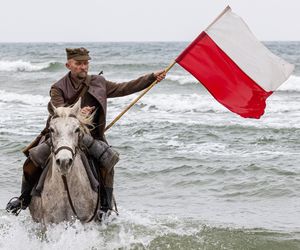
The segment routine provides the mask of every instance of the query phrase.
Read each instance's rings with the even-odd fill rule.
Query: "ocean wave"
[[[122,215],[118,219],[107,224],[100,224],[92,223],[84,225],[77,221],[70,223],[65,222],[48,226],[46,231],[42,224],[32,223],[31,219],[23,214],[17,217],[7,216],[2,212],[0,218],[0,244],[2,249],[24,249],[23,245],[31,249],[71,249],[75,248],[80,250],[83,249],[267,249],[298,249],[300,241],[298,232],[280,231],[269,230],[264,228],[248,228],[228,227],[221,225],[213,225],[197,220],[182,220],[171,216],[161,219],[142,214],[138,214],[124,211]],[[6,240],[16,238],[20,240]]]
[[[300,77],[295,75],[292,75],[289,79],[278,88],[279,91],[295,91],[300,92]],[[185,85],[198,83],[199,82],[196,78],[191,75],[183,75],[169,74],[171,75],[167,75],[166,79],[172,81],[179,83],[181,85]]]
[[[34,63],[30,62],[30,61],[17,60],[15,61],[0,61],[0,71],[5,72],[27,72],[46,71],[55,71],[63,68],[63,64],[59,62],[55,62],[51,61],[52,62]]]
[[[47,97],[40,95],[25,94],[21,94],[10,92],[8,92],[4,90],[0,90],[0,103],[12,103],[29,105],[36,106],[46,106],[49,101],[49,97]]]
[[[264,116],[260,119],[245,119],[231,112],[215,100],[212,96],[207,93],[196,92],[192,94],[179,94],[175,93],[165,94],[161,94],[151,93],[145,96],[133,107],[131,112],[138,112],[133,116],[128,115],[122,121],[122,125],[131,127],[134,124],[143,124],[148,118],[150,112],[152,120],[159,124],[163,124],[162,121],[167,119],[172,125],[181,124],[183,120],[185,125],[213,125],[226,126],[231,125],[252,128],[267,128],[275,129],[290,128],[295,129],[299,128],[299,122],[300,114],[296,100],[283,100],[281,95],[274,93],[268,101]],[[108,105],[110,109],[108,115],[108,121],[112,120],[121,110],[123,110],[134,97],[127,97],[123,98],[117,98],[112,100],[108,100]]]
[[[289,79],[278,88],[279,91],[295,91],[300,92],[300,78],[299,76],[291,75]]]
[[[169,80],[177,82],[181,85],[190,84],[194,84],[198,82],[199,82],[196,78],[191,75],[179,75],[169,74],[171,75],[167,75],[166,79]]]

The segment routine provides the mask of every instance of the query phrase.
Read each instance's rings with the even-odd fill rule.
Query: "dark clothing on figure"
[[[96,113],[94,117],[94,121],[95,129],[91,131],[92,138],[107,142],[104,135],[104,131],[106,124],[106,120],[107,98],[119,97],[124,96],[143,90],[156,80],[154,73],[137,78],[138,79],[118,84],[114,82],[108,81],[102,76],[92,75],[88,84],[88,90],[82,98],[81,107],[89,106],[92,107],[93,105],[96,109]],[[75,103],[82,90],[87,83],[86,81],[80,81],[73,79],[70,72],[52,86],[50,91],[51,101],[54,107],[69,106]],[[24,164],[23,167],[22,194],[20,197],[27,203],[29,204],[31,198],[30,194],[31,190],[35,184],[37,182],[42,171],[41,166],[35,166],[31,159],[28,156],[30,149],[45,141],[48,135],[49,118],[46,127],[30,146],[27,147],[23,152],[28,157]],[[101,200],[102,204],[106,205],[110,207],[113,189],[114,173],[114,168],[108,170],[100,166],[99,165],[101,178],[104,182],[102,183],[105,194],[102,193],[101,196],[107,196],[107,200]],[[48,105],[48,109],[50,114],[52,113],[51,105]]]
[[[134,80],[127,82],[119,83],[108,81],[103,77],[98,75],[92,75],[91,80],[89,84],[89,88],[86,94],[83,98],[82,108],[85,103],[96,103],[95,107],[98,109],[99,114],[98,118],[99,120],[95,122],[97,127],[98,133],[97,131],[100,140],[105,140],[104,133],[106,122],[107,98],[111,98],[125,96],[142,90],[149,86],[156,79],[153,73],[138,78]],[[78,96],[83,86],[86,82],[85,81],[79,82],[71,77],[71,73],[70,72],[52,86],[50,91],[51,101],[55,107],[66,106],[73,104],[75,98],[73,97]]]
[[[99,131],[96,126],[97,126],[97,121],[101,120],[100,119],[100,113],[101,113],[99,108],[96,108],[95,113],[93,119],[93,124],[95,125],[95,129],[92,129],[90,132],[93,138],[96,139],[101,140],[102,136],[99,133]],[[98,107],[99,105],[97,101],[90,93],[86,93],[83,99],[82,100],[82,105],[83,107],[87,106],[92,107]]]

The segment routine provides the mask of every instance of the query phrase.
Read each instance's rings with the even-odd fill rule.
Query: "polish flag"
[[[266,100],[282,83],[286,81],[295,67],[272,53],[260,42],[256,39],[246,24],[241,18],[231,11],[229,5],[215,21],[192,42],[179,56],[175,61],[188,71],[201,82],[214,97],[218,101],[234,113],[246,118],[259,118],[263,115],[266,104]]]

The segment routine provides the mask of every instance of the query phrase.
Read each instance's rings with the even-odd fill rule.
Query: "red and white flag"
[[[231,11],[229,5],[218,18],[189,45],[179,56],[175,61],[188,71],[201,82],[214,97],[218,101],[230,110],[246,118],[259,118],[263,115],[266,104],[266,100],[282,83],[286,81],[295,67],[272,53],[260,42],[256,39],[246,24],[241,18]]]

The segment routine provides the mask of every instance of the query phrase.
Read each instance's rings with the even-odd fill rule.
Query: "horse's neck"
[[[35,201],[32,205],[31,212],[38,222],[43,219],[46,223],[51,222],[60,222],[66,220],[71,220],[74,213],[70,205],[65,187],[60,173],[55,165],[55,160],[52,160],[52,163],[49,168],[44,185],[44,187],[40,198],[32,199]],[[86,220],[92,216],[97,203],[97,193],[93,191],[80,155],[79,153],[74,160],[74,164],[71,169],[69,174],[66,177],[70,196],[73,202],[76,211],[78,215],[82,220]]]

